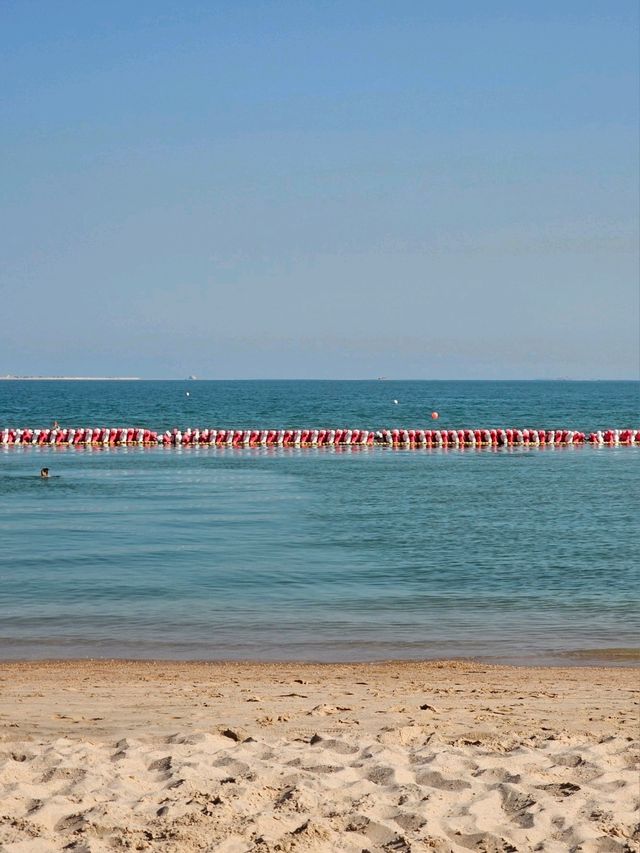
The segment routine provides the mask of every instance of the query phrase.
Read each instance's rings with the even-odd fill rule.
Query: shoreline
[[[600,649],[577,649],[534,656],[530,659],[462,656],[420,657],[340,658],[333,659],[312,658],[188,657],[133,657],[113,655],[76,657],[3,657],[0,652],[0,668],[18,666],[30,667],[51,666],[68,667],[89,665],[136,666],[203,667],[286,667],[290,666],[323,668],[342,667],[393,667],[399,669],[410,667],[456,666],[460,665],[479,666],[494,669],[568,672],[575,670],[640,670],[640,648],[629,647],[621,648],[612,647]]]
[[[509,666],[472,661],[392,661],[357,663],[85,660],[11,661],[0,663],[0,845],[6,853],[67,848],[106,851],[117,847],[174,852],[215,850],[225,853],[319,853],[323,851],[429,853],[524,850],[634,851],[640,848],[637,820],[637,761],[640,685],[634,668],[598,666],[559,667]]]

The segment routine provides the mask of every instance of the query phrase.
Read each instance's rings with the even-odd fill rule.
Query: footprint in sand
[[[413,813],[398,813],[393,819],[402,829],[408,832],[415,832],[421,829],[425,825],[426,821],[424,817]]]
[[[352,832],[360,834],[366,837],[369,841],[378,848],[387,851],[409,851],[410,848],[406,841],[400,836],[394,830],[363,815],[356,815],[351,819],[349,823],[345,828],[347,832]]]
[[[349,754],[354,754],[359,751],[357,747],[354,747],[344,742],[334,738],[325,739],[322,735],[315,733],[308,741],[310,745],[319,747],[330,750],[337,753],[346,755]]]
[[[580,786],[566,782],[564,783],[552,783],[536,786],[539,789],[550,793],[555,796],[564,798],[572,795],[580,790]]]
[[[486,832],[480,832],[472,834],[454,834],[452,837],[459,846],[476,851],[482,851],[482,853],[518,853],[518,849],[503,838]]]
[[[416,780],[419,784],[430,787],[448,791],[460,791],[471,787],[469,783],[461,779],[448,779],[443,776],[437,771],[427,771],[416,774]]]
[[[62,818],[55,824],[54,830],[57,832],[71,833],[82,832],[86,826],[87,822],[83,814],[79,813],[75,813]]]
[[[523,828],[531,828],[535,822],[533,816],[528,810],[537,803],[531,796],[521,792],[514,788],[506,785],[500,785],[499,790],[502,800],[502,809],[509,818]]]
[[[393,768],[384,766],[377,766],[368,771],[366,778],[373,783],[380,785],[387,785],[394,781],[395,777],[395,772]]]
[[[87,774],[87,770],[79,768],[72,768],[56,767],[45,772],[41,778],[40,784],[45,784],[52,781],[60,781],[79,782],[83,780]]]
[[[168,772],[172,767],[172,760],[171,756],[166,756],[151,762],[148,767],[148,771]]]

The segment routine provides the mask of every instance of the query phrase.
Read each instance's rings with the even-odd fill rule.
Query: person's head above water
[[[49,470],[47,467],[43,467],[40,472],[40,477],[43,478],[48,478],[49,476]]]

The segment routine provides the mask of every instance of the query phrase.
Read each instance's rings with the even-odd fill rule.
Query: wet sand
[[[393,662],[373,664],[296,664],[64,661],[1,664],[0,674],[0,849],[9,853],[63,850],[100,851],[124,849],[170,851],[350,851],[627,851],[640,851],[638,757],[640,729],[640,674],[637,669],[604,667],[520,668],[461,662]]]

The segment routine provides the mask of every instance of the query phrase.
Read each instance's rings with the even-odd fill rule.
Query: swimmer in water
[[[43,467],[40,472],[40,477],[43,478],[49,478],[49,470],[47,467]]]

